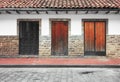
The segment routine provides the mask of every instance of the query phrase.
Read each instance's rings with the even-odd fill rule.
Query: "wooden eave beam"
[[[56,11],[56,14],[58,14],[58,11]]]
[[[74,11],[76,15],[78,13],[80,13],[77,11],[83,11],[84,12],[85,10],[85,14],[88,14],[90,10],[91,11],[95,13],[95,14],[99,14],[100,11],[104,11],[105,13],[103,14],[108,14],[112,12],[110,11],[115,11],[115,12],[111,14],[119,14],[120,13],[120,9],[43,9],[37,8],[39,9],[35,8],[25,9],[27,8],[23,9],[15,8],[5,8],[7,9],[2,8],[1,10],[0,8],[0,12],[6,12],[4,13],[11,14],[13,13],[11,12],[16,12],[18,14],[23,14],[20,12],[26,12],[27,14],[31,14],[31,11],[34,11],[38,14],[40,14],[40,12],[45,12],[47,14],[50,12],[48,11],[53,11],[57,14],[59,14],[60,11],[61,13],[61,11],[66,13],[67,15],[69,12],[70,11]],[[1,14],[2,14],[3,13],[1,13]]]
[[[100,11],[96,11],[95,14],[98,14],[99,12]]]
[[[115,12],[115,14],[119,14],[120,12],[120,11],[116,11],[118,12]]]
[[[18,14],[21,14],[20,11],[16,10],[17,15]]]
[[[30,14],[30,11],[26,11],[27,14]]]
[[[46,11],[46,14],[48,14],[48,11]]]
[[[37,14],[40,14],[39,11],[36,11]]]
[[[89,11],[86,11],[85,14],[88,14]]]
[[[112,10],[116,11],[120,10],[120,8],[118,9],[119,8],[113,9],[108,8],[100,9],[101,8],[95,9],[84,8],[78,9],[72,9],[74,8],[70,9],[64,9],[58,8],[60,9],[56,8],[51,9],[53,8],[50,9],[46,8],[1,8],[0,10],[5,10],[3,11],[8,10],[12,11],[15,10],[26,10],[24,11],[28,10],[31,11],[31,10],[35,11],[33,10],[46,11],[70,11],[68,10],[73,11],[102,11],[100,10],[107,11],[114,11]]]
[[[77,14],[78,14],[78,11],[74,12]]]
[[[66,14],[68,14],[68,11],[66,11]]]
[[[111,12],[109,11],[108,11],[104,14],[109,14]]]
[[[7,14],[11,14],[11,12],[10,11],[6,11]]]

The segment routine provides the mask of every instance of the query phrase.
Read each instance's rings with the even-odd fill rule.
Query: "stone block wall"
[[[18,55],[19,49],[19,44],[18,37],[16,36],[0,36],[0,56],[7,56],[11,55],[9,56],[13,55],[11,56]]]
[[[0,36],[0,56],[19,56],[19,38],[16,36]],[[69,36],[68,43],[68,56],[84,56],[84,41],[82,36]],[[109,57],[116,58],[120,57],[120,35],[107,35],[106,38],[106,56]],[[39,43],[39,56],[47,56],[47,57],[51,56],[51,37],[49,36],[40,36]]]
[[[106,40],[106,53],[108,57],[113,57],[117,58],[120,57],[120,35],[107,35]]]
[[[70,36],[68,40],[68,56],[82,56],[84,53],[84,45],[82,37],[78,36]],[[51,37],[47,36],[40,36],[39,43],[39,56],[51,56]]]
[[[39,55],[42,56],[50,56],[51,54],[51,37],[47,36],[40,36],[39,39]]]
[[[83,56],[84,52],[84,44],[83,37],[81,36],[71,36],[69,37],[68,48],[68,52],[70,56]]]

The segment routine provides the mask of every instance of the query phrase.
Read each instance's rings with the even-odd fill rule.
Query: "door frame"
[[[54,56],[58,56],[56,55],[52,55],[52,21],[67,21],[68,23],[68,42],[67,46],[68,50],[68,54],[67,54],[63,56],[68,56],[69,54],[69,38],[71,31],[71,27],[70,29],[71,25],[70,26],[71,22],[71,19],[66,19],[68,18],[64,19],[66,18],[50,18],[49,21],[49,25],[50,29],[49,34],[51,38],[51,55]]]
[[[89,56],[85,54],[85,22],[105,22],[105,55],[95,55],[97,54],[89,55],[92,56],[106,56],[106,37],[108,33],[108,19],[82,19],[83,32],[84,42],[84,54],[85,56]],[[94,43],[95,45],[95,40]],[[94,29],[94,31],[95,31],[95,30]]]
[[[38,21],[39,23],[39,28],[38,26],[39,30],[39,33],[38,38],[40,41],[41,29],[41,19],[17,19],[17,37],[18,35],[19,45],[20,43],[19,32],[20,32],[19,29],[19,22],[22,21]],[[39,46],[38,47],[38,56],[39,54]],[[19,55],[21,55],[20,52],[20,50],[19,51]],[[37,43],[39,44],[39,42]],[[20,49],[20,45],[19,46]],[[28,56],[28,55],[27,54],[27,56]]]

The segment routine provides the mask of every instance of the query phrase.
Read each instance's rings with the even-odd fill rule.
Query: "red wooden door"
[[[96,54],[100,55],[98,54],[103,54],[104,56],[105,52],[105,38],[106,34],[105,29],[105,22],[95,22],[95,29],[96,41],[95,42]]]
[[[94,26],[94,22],[85,22],[85,29],[84,27],[85,31],[85,54],[94,54],[95,48],[94,39],[95,35],[94,30],[95,29]]]
[[[84,36],[85,44],[84,42],[85,48],[85,55],[105,55],[106,50],[105,49],[105,35],[106,37],[105,32],[105,22],[94,22],[90,21],[92,22],[84,22],[84,32],[85,32]]]
[[[68,53],[68,22],[66,21],[52,21],[52,55],[67,55]]]

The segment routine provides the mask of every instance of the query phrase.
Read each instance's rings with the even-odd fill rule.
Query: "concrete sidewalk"
[[[120,69],[118,68],[0,68],[0,82],[120,82]]]
[[[120,67],[120,58],[0,58],[0,66],[9,66],[7,67],[12,66],[84,66],[82,67],[89,66],[115,66],[119,67],[118,66]]]

